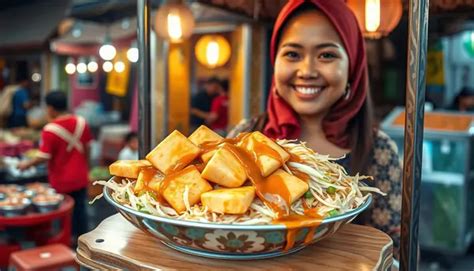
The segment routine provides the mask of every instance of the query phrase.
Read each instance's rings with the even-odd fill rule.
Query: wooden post
[[[409,0],[409,25],[408,48],[407,76],[406,89],[406,108],[404,154],[404,166],[403,179],[401,225],[400,264],[400,270],[412,271],[417,270],[418,264],[418,239],[419,217],[422,158],[423,126],[424,120],[425,82],[428,27],[429,7],[429,0]]]
[[[151,149],[151,80],[150,57],[150,0],[139,0],[137,7],[138,33],[139,64],[138,75],[138,85],[139,87],[138,92],[139,114],[138,132],[139,142],[139,156],[142,160]]]

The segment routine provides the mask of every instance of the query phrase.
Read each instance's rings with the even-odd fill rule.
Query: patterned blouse
[[[401,186],[402,170],[400,160],[399,160],[397,147],[394,141],[382,131],[378,130],[375,135],[371,159],[369,166],[368,174],[374,178],[372,185],[379,188],[388,195],[384,196],[373,193],[374,200],[370,209],[360,215],[356,223],[370,225],[381,230],[391,236],[394,244],[394,256],[397,260],[399,257],[401,208]],[[249,120],[243,120],[228,133],[227,137],[234,137],[242,132],[247,132],[255,130],[261,130],[262,125],[257,124],[260,118],[256,118]],[[350,158],[350,154],[344,159],[338,162],[347,168]]]

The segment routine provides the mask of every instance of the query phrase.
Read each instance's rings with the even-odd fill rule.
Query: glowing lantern
[[[155,29],[157,33],[161,38],[166,39],[172,42],[180,42],[186,39],[191,36],[195,23],[193,15],[191,11],[185,4],[179,3],[168,3],[160,7],[156,15],[155,24]]]
[[[217,35],[205,35],[199,39],[196,45],[195,50],[195,54],[198,61],[205,66],[210,68],[214,68],[222,66],[226,64],[230,57],[231,53],[231,49],[229,44],[227,40],[223,36]]]
[[[401,18],[403,11],[402,0],[347,0],[347,3],[355,14],[365,37],[369,38],[376,39],[386,36],[397,26]]]

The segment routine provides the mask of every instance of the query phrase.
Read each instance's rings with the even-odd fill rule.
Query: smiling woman
[[[359,223],[370,224],[388,233],[394,241],[395,255],[397,255],[399,238],[401,195],[401,170],[395,145],[389,137],[373,127],[371,99],[368,89],[368,75],[364,40],[355,16],[343,0],[313,0],[309,1],[292,0],[282,9],[275,24],[271,42],[270,56],[274,66],[273,84],[270,90],[267,112],[258,117],[243,121],[229,133],[228,137],[233,137],[242,132],[257,130],[274,139],[299,139],[316,152],[335,158],[343,157],[338,162],[352,174],[372,175],[375,181],[368,184],[387,192],[387,197],[375,196],[373,208],[362,216]]]

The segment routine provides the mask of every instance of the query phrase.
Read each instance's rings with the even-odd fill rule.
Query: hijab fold
[[[342,41],[349,58],[349,73],[350,93],[347,99],[342,98],[332,106],[330,111],[323,121],[323,128],[327,139],[336,145],[342,148],[350,148],[350,143],[348,127],[350,122],[361,108],[366,98],[368,86],[368,76],[364,40],[357,21],[356,17],[343,0],[290,0],[283,8],[280,12],[275,23],[270,46],[270,56],[272,64],[274,65],[278,46],[278,40],[285,24],[291,15],[297,11],[304,4],[313,4],[316,9],[324,13],[329,19],[338,33]],[[299,138],[301,131],[301,126],[298,119],[298,115],[285,100],[278,96],[273,79],[269,95],[267,107],[268,118],[268,122],[264,129],[264,133],[268,136],[275,139],[280,138],[294,139]]]

